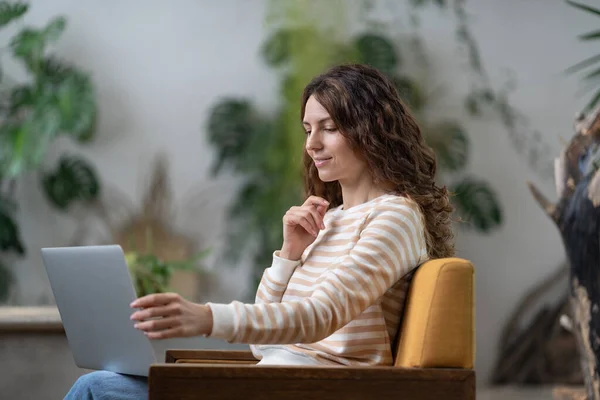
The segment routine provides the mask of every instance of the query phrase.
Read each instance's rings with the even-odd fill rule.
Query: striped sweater
[[[390,365],[392,361],[392,343],[396,335],[407,289],[409,273],[428,258],[422,216],[415,202],[404,197],[387,194],[346,210],[341,206],[329,210],[324,217],[325,228],[305,251],[299,261],[284,260],[274,253],[272,266],[266,269],[257,291],[255,304],[246,304],[236,301],[229,304],[208,303],[213,313],[213,329],[210,336],[232,342],[249,343],[255,356],[260,359],[262,350],[272,347],[281,348],[299,355],[306,355],[325,364],[360,365]]]

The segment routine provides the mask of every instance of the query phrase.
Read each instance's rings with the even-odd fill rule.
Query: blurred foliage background
[[[508,100],[513,83],[509,81],[504,87],[494,88],[484,67],[465,7],[465,0],[410,0],[406,2],[387,2],[384,19],[375,10],[375,0],[359,0],[351,6],[345,0],[267,0],[267,37],[257,51],[279,84],[278,107],[261,111],[254,102],[235,93],[217,100],[211,109],[206,131],[217,158],[210,172],[214,178],[226,171],[244,179],[228,214],[229,258],[235,264],[241,254],[251,254],[257,277],[270,262],[271,253],[282,244],[281,217],[289,207],[302,202],[301,158],[304,136],[299,120],[300,94],[310,79],[330,66],[341,63],[362,62],[378,68],[395,82],[401,96],[418,118],[427,142],[437,154],[439,165],[439,182],[450,187],[459,227],[484,234],[496,231],[503,224],[503,209],[499,195],[486,179],[468,172],[472,150],[470,137],[480,132],[466,132],[464,120],[492,113],[506,129],[516,151],[526,153],[530,166],[545,175],[551,171],[542,155],[550,153],[537,132],[531,131],[525,118]],[[46,157],[48,148],[61,136],[84,146],[92,142],[97,111],[94,85],[88,72],[57,57],[52,50],[67,26],[66,18],[58,15],[41,27],[24,26],[23,19],[29,9],[28,3],[0,1],[0,28],[13,27],[17,30],[6,45],[10,57],[20,63],[29,78],[15,85],[0,75],[0,301],[6,299],[11,281],[10,260],[25,255],[27,250],[19,229],[16,190],[24,176],[35,176],[46,199],[58,212],[65,213],[75,206],[92,206],[100,200],[103,186],[92,164],[81,155],[68,153],[51,162]],[[419,12],[432,7],[441,10],[455,25],[456,41],[464,58],[469,87],[462,101],[464,113],[454,118],[440,118],[434,103],[446,94],[438,90],[439,77],[431,66],[432,52],[424,46]],[[410,27],[402,33],[393,26],[395,16],[407,17]],[[152,270],[157,261],[146,258],[145,268]],[[593,31],[583,37],[586,41],[600,36]],[[599,10],[575,5],[596,15]],[[157,282],[164,278],[163,272],[157,272]],[[597,56],[579,65],[589,65]]]

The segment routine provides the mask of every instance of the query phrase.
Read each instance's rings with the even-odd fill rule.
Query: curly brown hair
[[[395,86],[390,79],[372,67],[358,64],[336,66],[316,77],[306,86],[302,96],[301,118],[304,118],[306,102],[312,95],[325,108],[341,133],[356,153],[365,159],[375,182],[389,192],[408,197],[417,203],[424,217],[427,248],[430,258],[452,257],[455,253],[451,214],[453,210],[447,188],[435,184],[436,160],[434,152],[426,145],[417,122],[401,99]],[[323,197],[330,202],[330,207],[339,206],[343,201],[339,182],[324,182],[320,180],[317,169],[304,149],[304,172],[305,194]]]

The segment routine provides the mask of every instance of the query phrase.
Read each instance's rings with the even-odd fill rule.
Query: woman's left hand
[[[149,339],[160,339],[206,335],[211,334],[213,322],[212,313],[209,306],[195,303],[186,300],[176,293],[161,293],[144,296],[131,303],[131,307],[142,309],[131,314],[131,319],[138,322],[133,326],[142,331]]]

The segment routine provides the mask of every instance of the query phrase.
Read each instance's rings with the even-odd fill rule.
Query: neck
[[[374,199],[386,193],[382,188],[375,185],[370,177],[365,177],[365,178],[357,180],[353,182],[344,182],[340,181],[341,191],[342,189],[343,209],[346,210],[350,208],[364,203]]]

